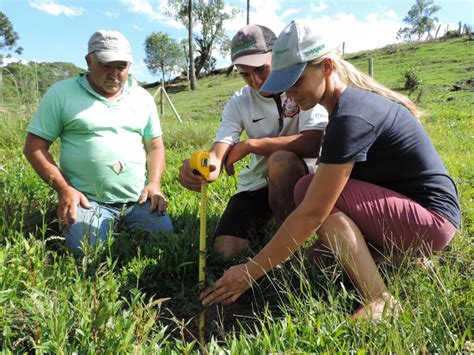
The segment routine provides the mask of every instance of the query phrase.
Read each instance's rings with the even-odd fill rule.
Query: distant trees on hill
[[[60,80],[77,76],[81,72],[86,71],[70,63],[59,62],[47,63],[41,63],[31,62],[27,64],[17,63],[11,63],[4,67],[0,67],[0,76],[2,79],[2,84],[0,87],[0,94],[2,98],[9,98],[14,99],[26,104],[37,102],[39,99],[51,85]]]

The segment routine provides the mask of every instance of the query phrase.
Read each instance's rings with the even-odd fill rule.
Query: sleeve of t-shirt
[[[235,95],[226,105],[223,111],[220,124],[213,142],[221,142],[229,144],[233,144],[240,141],[240,137],[244,129],[243,125],[242,114],[239,108],[238,99]]]
[[[299,114],[299,132],[310,130],[324,130],[328,122],[328,114],[325,108],[318,104],[314,108],[305,111],[301,110]]]
[[[149,107],[148,112],[149,110],[149,116],[147,124],[143,132],[143,138],[154,138],[159,137],[163,134],[159,117],[156,105],[152,96],[147,93],[147,106]]]
[[[373,125],[358,117],[352,116],[340,116],[332,119],[327,127],[322,145],[322,149],[321,153],[320,162],[325,163],[340,164],[344,163],[365,161],[367,157],[367,152],[375,140],[376,136]]]
[[[62,114],[62,108],[61,101],[56,91],[56,89],[53,85],[45,94],[41,100],[39,105],[32,119],[27,128],[27,131],[42,138],[52,142],[56,140],[61,134],[63,129]]]

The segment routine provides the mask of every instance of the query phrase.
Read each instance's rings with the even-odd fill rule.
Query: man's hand
[[[229,176],[234,175],[235,172],[234,167],[234,163],[242,159],[250,153],[249,147],[250,139],[234,144],[230,149],[225,160],[225,168],[226,172]]]
[[[200,174],[195,174],[192,170],[190,166],[190,160],[188,159],[183,161],[180,170],[179,180],[182,186],[190,190],[194,191],[199,192],[201,187],[202,183],[206,181]],[[216,168],[216,166],[211,164],[210,167],[210,179],[206,182],[212,182],[216,180],[220,172]]]
[[[225,271],[222,277],[216,281],[213,288],[208,288],[201,293],[201,300],[204,305],[222,304],[227,305],[233,303],[248,289],[252,286],[253,281],[248,273],[247,264],[240,264],[231,267]]]
[[[159,184],[155,182],[150,182],[143,190],[140,196],[139,200],[139,204],[144,204],[149,198],[151,202],[150,213],[153,213],[155,210],[159,215],[163,215],[166,211],[168,204],[167,200],[161,191]]]
[[[58,199],[57,216],[61,225],[65,227],[69,226],[71,224],[75,223],[77,216],[77,209],[79,205],[87,209],[92,208],[88,200],[85,195],[71,186],[67,186],[58,192]]]

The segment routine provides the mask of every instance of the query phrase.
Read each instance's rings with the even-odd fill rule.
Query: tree
[[[215,58],[214,57],[210,57],[205,63],[201,70],[204,74],[208,74],[214,70],[217,62]],[[198,62],[199,64],[201,60],[200,56],[196,56],[195,61],[196,67]]]
[[[171,8],[171,10],[167,10],[168,15],[172,16],[186,27],[188,31],[188,43],[186,47],[188,51],[188,56],[187,61],[189,65],[188,72],[188,78],[191,90],[195,90],[197,87],[195,71],[194,55],[193,36],[193,28],[195,13],[194,15],[194,11],[195,5],[193,0],[168,0],[168,4]]]
[[[249,25],[250,23],[250,0],[247,0],[247,17],[246,24]]]
[[[187,13],[188,17],[188,48],[189,54],[188,58],[189,62],[189,74],[188,74],[190,85],[190,90],[196,90],[197,86],[196,80],[196,76],[194,64],[193,43],[192,39],[193,21],[193,0],[188,0],[188,9]]]
[[[145,39],[145,51],[146,55],[145,62],[148,68],[152,74],[157,75],[160,73],[164,82],[166,74],[170,75],[172,71],[177,71],[182,65],[184,58],[181,46],[174,40],[168,36],[168,34],[161,32],[154,32]]]
[[[190,17],[183,16],[189,12],[183,10],[189,10],[189,3],[185,0],[169,0],[169,3],[174,10],[172,15],[185,26],[189,25],[190,21],[193,21],[201,26],[201,34],[194,36],[198,49],[199,56],[199,60],[196,64],[196,75],[198,75],[207,62],[212,56],[212,51],[216,46],[224,55],[228,47],[228,39],[224,32],[224,22],[232,18],[238,13],[237,9],[233,8],[229,10],[224,8],[225,5],[223,0],[197,0],[192,7],[193,15]]]
[[[409,27],[400,28],[397,34],[397,38],[401,40],[401,38],[410,40],[416,35],[419,41],[426,32],[430,37],[430,33],[435,27],[435,23],[439,18],[431,16],[441,9],[441,6],[435,5],[433,0],[416,0],[416,3],[411,8],[403,20],[411,26]]]
[[[0,50],[13,51],[18,54],[22,54],[22,47],[17,46],[17,42],[19,38],[18,34],[14,31],[13,26],[8,17],[4,13],[0,11]],[[4,55],[0,52],[0,63]],[[7,54],[7,57],[11,55]]]
[[[201,34],[200,36],[195,36],[196,43],[197,43],[200,60],[196,65],[196,75],[199,75],[200,71],[206,66],[212,65],[206,61],[212,61],[212,51],[215,45],[220,49],[221,53],[225,54],[228,43],[228,38],[224,32],[224,22],[232,18],[238,13],[238,9],[224,10],[224,0],[210,0],[208,1],[200,0],[196,15],[202,27]]]

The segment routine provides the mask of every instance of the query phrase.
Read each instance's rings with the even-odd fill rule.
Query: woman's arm
[[[235,266],[226,271],[222,277],[216,282],[214,288],[205,290],[202,295],[203,304],[226,304],[234,302],[238,297],[250,287],[253,281],[261,277],[266,273],[289,258],[312,234],[316,232],[330,213],[344,187],[349,179],[354,162],[343,164],[320,164],[314,177],[301,204],[291,213],[270,241],[255,257],[244,264]]]

